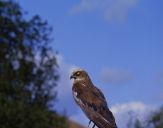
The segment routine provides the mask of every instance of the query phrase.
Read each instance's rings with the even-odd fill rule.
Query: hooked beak
[[[76,77],[72,75],[71,74],[70,79],[76,79]]]

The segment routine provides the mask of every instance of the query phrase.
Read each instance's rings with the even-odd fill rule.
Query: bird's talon
[[[91,124],[91,120],[90,119],[88,126],[88,128],[89,128],[90,124]]]

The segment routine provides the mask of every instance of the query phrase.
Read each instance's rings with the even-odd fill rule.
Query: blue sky
[[[162,9],[163,1],[161,0],[154,1],[154,0],[110,0],[87,0],[51,1],[29,0],[23,1],[17,0],[21,5],[24,10],[28,11],[30,16],[38,13],[43,19],[47,20],[54,30],[52,36],[54,39],[52,46],[58,51],[62,57],[62,65],[65,70],[61,69],[63,74],[67,71],[74,65],[86,69],[89,73],[94,83],[103,91],[109,102],[109,106],[138,101],[147,104],[158,106],[162,104],[163,96],[163,14],[162,16],[163,8]],[[68,106],[64,106],[65,110]],[[67,78],[62,78],[68,80]]]

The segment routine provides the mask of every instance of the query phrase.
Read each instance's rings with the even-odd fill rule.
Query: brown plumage
[[[94,86],[91,80],[86,71],[80,69],[73,72],[70,78],[72,79],[73,78],[74,80],[72,90],[74,98],[76,102],[80,107],[89,119],[99,128],[117,128],[114,117],[112,113],[109,109],[105,98],[103,94],[98,88]]]

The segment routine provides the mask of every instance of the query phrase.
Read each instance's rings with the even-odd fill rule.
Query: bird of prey
[[[70,79],[74,79],[73,84],[72,90],[74,99],[78,105],[79,105],[82,110],[89,119],[90,120],[89,123],[88,128],[91,122],[95,123],[94,124],[92,128],[93,128],[96,126],[99,128],[117,128],[117,126],[115,122],[115,119],[112,113],[109,109],[105,98],[102,92],[95,86],[93,84],[87,72],[81,69],[79,69],[74,71],[73,71],[70,77]]]

